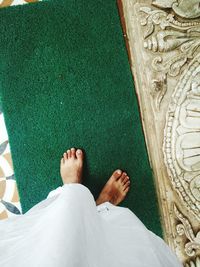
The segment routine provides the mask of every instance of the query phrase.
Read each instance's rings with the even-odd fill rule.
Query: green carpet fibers
[[[91,0],[85,1],[67,0],[69,1],[52,1],[7,8],[0,10],[0,51],[1,95],[6,123],[8,130],[12,153],[14,166],[23,212],[27,211],[34,205],[46,197],[49,191],[62,184],[59,172],[60,159],[65,149],[72,147],[81,148],[85,151],[84,183],[96,197],[104,184],[115,169],[119,168],[128,172],[132,182],[132,187],[122,206],[128,206],[144,222],[146,226],[157,234],[162,235],[152,174],[149,164],[138,109],[136,96],[133,89],[133,83],[118,13],[116,1]]]

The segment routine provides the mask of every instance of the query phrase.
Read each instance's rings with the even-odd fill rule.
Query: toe
[[[124,186],[128,180],[129,182],[129,177],[127,176],[126,175],[123,181]]]
[[[67,160],[68,157],[66,151],[63,155],[64,160]]]
[[[83,153],[81,149],[77,149],[76,151],[76,155],[77,159],[83,159]]]
[[[64,164],[65,161],[64,157],[62,157],[60,163],[61,165]]]
[[[120,177],[120,182],[124,183],[125,180],[127,176],[128,175],[124,172],[123,171],[121,178]]]
[[[126,195],[128,192],[130,188],[131,187],[127,187],[124,191],[124,195]]]
[[[122,173],[123,172],[119,169],[115,171],[114,171],[111,177],[112,178],[115,180],[117,180],[121,177]]]
[[[124,191],[128,188],[130,187],[130,180],[129,180],[125,183],[124,187]]]
[[[71,150],[67,150],[67,154],[68,160],[71,156]]]
[[[71,148],[71,157],[75,158],[75,152],[76,152],[75,148]]]

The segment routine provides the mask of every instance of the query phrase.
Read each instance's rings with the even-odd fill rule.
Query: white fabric
[[[108,202],[96,206],[93,196],[87,188],[80,184],[67,184],[53,191],[49,194],[48,198],[38,204],[26,213],[15,217],[0,221],[0,266],[3,267],[107,267],[182,267],[174,254],[161,238],[158,237],[148,230],[142,223],[129,209],[115,206]]]

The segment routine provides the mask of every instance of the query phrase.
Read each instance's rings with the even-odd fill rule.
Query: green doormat
[[[99,0],[78,1],[74,0],[62,1],[57,0],[9,8],[0,10],[0,66],[1,96],[11,147],[15,172],[22,206],[24,212],[46,197],[49,191],[62,184],[59,172],[60,158],[65,150],[71,147],[82,148],[85,152],[84,183],[96,197],[104,184],[115,169],[120,168],[127,171],[132,181],[131,189],[122,205],[128,207],[154,232],[161,235],[161,229],[152,174],[149,164],[140,120],[136,97],[133,88],[133,83],[118,13],[116,2]]]

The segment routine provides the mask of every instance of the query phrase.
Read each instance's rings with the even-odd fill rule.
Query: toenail
[[[77,151],[78,154],[81,154],[82,151],[79,149]]]
[[[121,174],[121,170],[118,170],[117,173],[120,174]]]
[[[75,150],[75,148],[71,148],[71,150]]]

